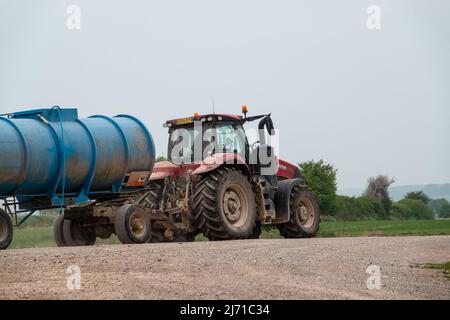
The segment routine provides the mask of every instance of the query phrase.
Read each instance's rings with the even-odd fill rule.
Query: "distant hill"
[[[431,198],[437,199],[438,198],[445,198],[450,201],[450,183],[443,184],[438,184],[416,185],[392,186],[389,190],[390,195],[393,200],[399,200],[403,198],[406,193],[413,191],[417,191],[421,190],[425,193]],[[352,196],[358,196],[362,194],[364,190],[363,188],[345,188],[338,190],[338,194]]]

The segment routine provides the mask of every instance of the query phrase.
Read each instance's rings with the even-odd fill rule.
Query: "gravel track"
[[[441,263],[450,261],[450,236],[430,236],[426,237],[379,237],[325,238],[286,240],[256,240],[135,245],[120,245],[85,247],[24,249],[0,251],[0,299],[450,299],[450,281],[443,275],[442,271],[417,267],[420,263]],[[369,275],[365,271],[371,263],[381,267],[381,289],[369,290],[365,284]],[[67,289],[67,266],[77,264],[81,271],[81,290],[71,290]]]

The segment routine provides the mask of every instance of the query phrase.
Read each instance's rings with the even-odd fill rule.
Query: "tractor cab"
[[[247,117],[247,106],[242,107],[243,115],[215,114],[200,115],[196,113],[191,117],[169,120],[163,125],[169,129],[168,153],[168,160],[178,166],[199,164],[218,155],[226,155],[228,165],[232,161],[245,164],[251,175],[262,175],[276,177],[278,166],[275,156],[273,147],[266,144],[265,132],[271,135],[275,134],[270,114]],[[247,135],[244,129],[244,123],[260,120],[258,127],[257,140],[250,145]]]

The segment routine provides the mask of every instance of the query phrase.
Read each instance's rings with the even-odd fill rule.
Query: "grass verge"
[[[395,236],[416,235],[420,236],[433,235],[450,235],[450,220],[406,220],[392,221],[388,220],[384,221],[369,220],[367,221],[352,221],[322,222],[319,230],[318,237],[346,237],[369,236]],[[41,217],[37,216],[31,218],[24,226],[15,230],[13,241],[10,248],[21,248],[50,247],[55,246],[51,225],[54,217]],[[261,238],[266,239],[280,239],[281,237],[277,228],[272,226],[264,226]],[[117,237],[113,235],[109,240],[97,239],[96,244],[119,244]],[[199,241],[207,240],[201,234],[195,239]]]
[[[446,262],[446,263],[439,264],[433,263],[429,263],[416,265],[416,267],[425,268],[442,270],[443,272],[443,273],[448,280],[450,280],[450,262]]]

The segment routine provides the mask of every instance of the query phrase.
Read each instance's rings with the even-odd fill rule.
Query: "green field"
[[[381,221],[377,220],[355,221],[322,222],[318,236],[321,237],[345,237],[368,236],[389,236],[412,235],[419,235],[423,236],[430,235],[450,235],[450,219],[444,220],[391,220]],[[23,227],[16,229],[11,247],[12,248],[50,247],[55,245],[52,232],[51,223],[54,218],[50,216],[34,217]],[[277,229],[272,227],[264,228],[261,238],[270,239],[281,238]],[[119,243],[117,238],[114,236],[107,240],[98,239],[96,244],[115,244]],[[197,240],[204,240],[203,236],[198,236]]]
[[[417,265],[417,267],[427,268],[434,269],[442,270],[444,275],[446,276],[446,278],[450,280],[450,262],[445,262],[447,263],[437,264],[433,264],[429,263],[425,264]]]
[[[450,219],[443,219],[439,220],[377,220],[353,221],[325,222],[321,223],[321,229],[318,236],[325,237],[363,236],[383,236],[418,235],[422,236],[431,235],[450,235]]]

